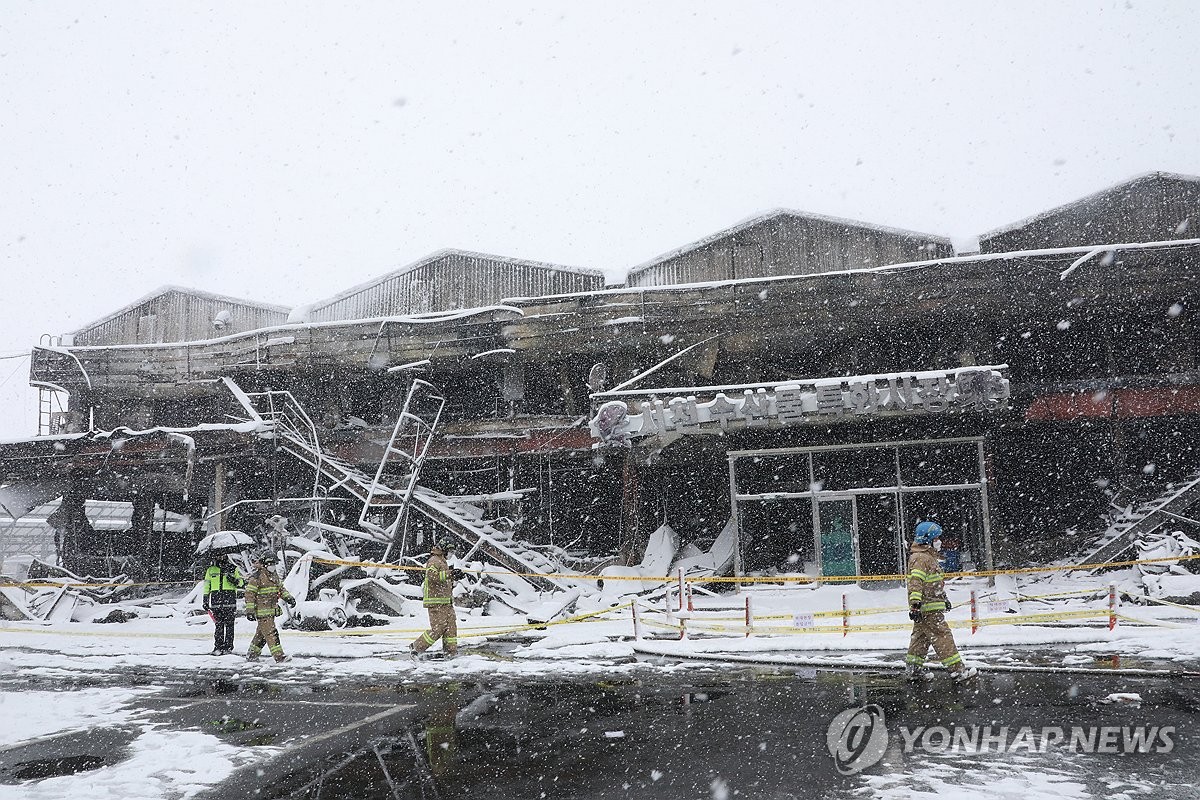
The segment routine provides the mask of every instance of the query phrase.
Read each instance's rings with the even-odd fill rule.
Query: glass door
[[[856,496],[856,531],[858,535],[859,565],[863,575],[895,575],[905,572],[905,553],[898,526],[898,494],[861,494]]]
[[[821,575],[830,577],[858,575],[858,544],[855,499],[853,495],[820,496],[816,504],[817,545],[820,556]]]

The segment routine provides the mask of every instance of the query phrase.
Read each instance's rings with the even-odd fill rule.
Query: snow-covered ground
[[[318,632],[283,630],[282,639],[291,663],[247,662],[240,656],[210,657],[212,627],[181,615],[138,618],[122,624],[0,622],[0,753],[31,741],[104,725],[129,725],[137,730],[124,761],[89,771],[0,787],[0,798],[104,797],[185,798],[242,766],[269,758],[271,748],[234,746],[199,730],[168,730],[132,711],[131,703],[155,688],[93,687],[48,692],[39,687],[85,678],[102,684],[106,676],[202,673],[205,677],[255,678],[277,683],[315,683],[384,676],[401,684],[456,679],[538,679],[643,674],[686,675],[696,663],[635,655],[633,612],[626,597],[607,613],[531,628],[522,617],[459,616],[464,652],[457,659],[412,663],[406,656],[408,644],[425,627],[423,617],[395,617],[387,627]],[[1200,664],[1200,612],[1181,605],[1121,603],[1116,630],[1108,630],[1108,584],[1128,585],[1131,573],[1003,579],[992,588],[983,580],[949,582],[955,637],[968,659],[982,665],[1107,666],[1116,655],[1121,666],[1149,664],[1159,669],[1190,670]],[[679,613],[676,596],[638,603],[642,633],[695,654],[809,654],[851,665],[898,664],[909,638],[905,589],[833,585],[784,587],[766,584],[715,597],[695,595],[693,612]],[[950,790],[963,797],[1083,797],[1091,795],[1069,773],[1048,768],[1018,776],[980,775],[964,782],[964,772],[952,763],[932,762],[864,778],[863,790],[878,798],[935,796]],[[1174,596],[1188,596],[1200,583],[1194,576],[1168,576]],[[237,650],[244,651],[251,633],[251,622],[237,621]],[[975,590],[981,627],[971,634],[970,591]],[[581,602],[577,614],[599,611],[605,605],[596,597]],[[842,600],[851,613],[849,632],[843,636]],[[751,635],[746,636],[745,611],[748,597],[753,616]],[[679,640],[679,619],[687,618],[687,639]],[[1037,624],[990,624],[1032,618]]]
[[[535,626],[522,617],[460,616],[460,635],[466,654],[455,660],[412,664],[403,658],[409,644],[426,627],[424,616],[394,617],[387,627],[311,632],[284,629],[281,638],[293,664],[247,663],[240,656],[210,657],[212,623],[189,624],[180,616],[139,618],[122,624],[0,622],[0,673],[52,674],[57,670],[100,672],[130,667],[288,671],[319,661],[330,674],[439,671],[525,674],[551,671],[624,669],[634,652],[632,610],[626,597],[605,614]],[[1188,663],[1200,661],[1200,607],[1120,601],[1116,630],[1108,630],[1108,586],[1127,584],[1130,576],[1116,573],[1110,576],[1056,577],[1024,580],[1001,579],[991,588],[983,579],[950,581],[947,591],[954,605],[948,616],[961,649],[970,657],[973,651],[1038,648],[1042,657],[1054,654],[1068,660],[1081,654],[1115,655]],[[686,618],[687,648],[706,653],[779,651],[869,653],[901,659],[910,639],[904,588],[881,590],[854,585],[788,586],[766,584],[715,597],[695,595],[693,612],[679,612],[676,596],[637,603],[643,637],[679,639],[680,618]],[[469,654],[486,642],[514,637],[522,643],[507,659]],[[1200,576],[1175,576],[1174,595],[1200,590]],[[252,623],[239,619],[236,624],[237,649],[242,653],[252,633]],[[970,591],[976,592],[979,629],[971,633]],[[594,598],[577,610],[589,614],[606,607]],[[748,597],[753,620],[750,637],[746,635],[745,610]],[[843,597],[850,613],[848,634],[843,635]]]

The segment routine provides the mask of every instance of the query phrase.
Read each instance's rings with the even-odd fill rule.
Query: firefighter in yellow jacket
[[[977,674],[976,667],[967,667],[958,651],[951,631],[945,620],[945,614],[952,606],[945,593],[944,580],[938,559],[939,539],[943,532],[941,527],[934,522],[924,521],[916,526],[908,562],[908,598],[913,628],[909,649],[906,658],[906,669],[910,678],[926,677],[928,672],[924,665],[931,644],[936,655],[957,681],[969,679]]]
[[[433,545],[424,571],[423,594],[423,604],[428,614],[430,628],[413,642],[410,649],[410,655],[415,660],[441,638],[445,655],[454,656],[457,652],[457,623],[452,598],[454,582],[462,578],[463,574],[459,569],[449,567],[446,557],[453,549],[453,544],[448,540],[441,540]]]
[[[255,574],[246,582],[245,597],[245,610],[247,618],[258,623],[247,654],[247,659],[253,661],[259,658],[264,644],[268,646],[271,654],[278,663],[291,659],[284,655],[274,619],[283,612],[278,604],[280,599],[294,607],[297,601],[283,586],[274,570],[278,560],[274,553],[267,553],[255,559]]]

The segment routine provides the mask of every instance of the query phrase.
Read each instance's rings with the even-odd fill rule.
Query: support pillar
[[[221,510],[226,506],[226,468],[223,460],[215,463],[214,474],[214,479],[210,495],[210,513],[217,512],[215,516],[211,517],[208,522],[208,533],[225,530],[224,519],[225,513]]]

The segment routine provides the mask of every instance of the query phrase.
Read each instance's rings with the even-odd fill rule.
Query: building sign
[[[881,415],[917,415],[991,411],[1006,408],[1010,394],[1009,380],[1004,375],[1005,366],[985,366],[943,371],[928,371],[787,382],[768,387],[762,385],[661,390],[641,399],[625,398],[635,392],[622,392],[600,405],[590,424],[591,433],[603,444],[625,444],[632,438],[673,433],[702,433],[733,429],[824,423]],[[655,395],[668,392],[674,394],[664,399]]]

